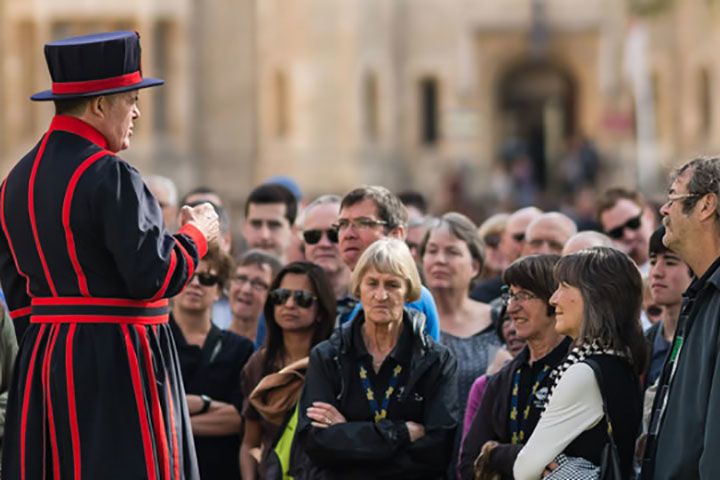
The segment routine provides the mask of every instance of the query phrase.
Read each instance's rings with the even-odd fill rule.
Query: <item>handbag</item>
[[[559,455],[555,460],[559,466],[550,473],[544,480],[622,480],[619,455],[614,439],[611,419],[608,413],[604,379],[600,368],[596,361],[586,357],[583,361],[592,368],[598,384],[602,399],[604,416],[607,426],[608,441],[601,453],[601,463],[598,467],[584,458],[576,457],[569,457],[563,454]]]

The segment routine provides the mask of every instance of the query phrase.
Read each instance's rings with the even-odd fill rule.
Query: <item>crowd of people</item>
[[[256,186],[246,198],[242,223],[234,223],[217,191],[199,186],[180,198],[170,178],[145,176],[113,155],[128,146],[133,122],[138,116],[136,89],[158,84],[129,72],[119,87],[83,82],[71,70],[55,72],[91,94],[81,101],[58,98],[55,89],[36,98],[56,101],[58,114],[40,147],[26,156],[3,182],[0,197],[0,281],[5,297],[0,333],[0,415],[3,479],[69,478],[258,479],[431,479],[720,478],[720,461],[712,453],[719,444],[720,368],[720,158],[696,158],[674,172],[666,202],[657,210],[636,191],[610,187],[596,202],[596,224],[534,207],[489,216],[479,226],[459,212],[428,213],[426,198],[419,192],[393,192],[382,186],[360,186],[340,196],[330,191],[307,203],[293,180],[280,176]],[[123,32],[52,45],[45,52],[59,65],[69,44],[93,60],[108,55],[107,45],[128,47],[123,69],[139,61],[139,43],[135,33]],[[78,159],[69,170],[59,160]],[[130,119],[121,134],[113,127]]]

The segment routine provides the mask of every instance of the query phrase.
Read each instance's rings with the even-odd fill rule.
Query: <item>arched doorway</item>
[[[553,164],[561,153],[565,142],[575,133],[576,119],[575,105],[576,99],[575,82],[566,70],[554,64],[546,62],[527,62],[510,68],[500,79],[498,84],[499,114],[501,120],[499,134],[501,158],[506,162],[511,162],[525,154],[531,170],[532,180],[542,192],[552,180],[551,170]]]

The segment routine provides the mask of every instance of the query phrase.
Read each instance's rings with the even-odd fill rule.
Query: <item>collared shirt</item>
[[[671,342],[666,339],[664,333],[664,324],[661,323],[651,345],[651,352],[650,363],[645,381],[645,385],[653,385],[660,375],[668,352],[670,350]]]

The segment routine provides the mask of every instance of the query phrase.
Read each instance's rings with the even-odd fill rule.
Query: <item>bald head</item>
[[[543,214],[541,210],[535,207],[527,207],[518,210],[512,214],[508,218],[505,230],[504,230],[499,248],[509,262],[516,260],[521,255],[525,242],[525,236],[528,225]]]
[[[569,255],[578,251],[594,247],[605,247],[614,248],[615,246],[613,241],[606,235],[602,233],[594,231],[582,231],[572,236],[566,243],[562,251],[563,256]]]
[[[561,254],[563,247],[571,237],[577,233],[577,228],[573,220],[567,216],[557,212],[549,212],[543,214],[531,222],[528,226],[526,232],[526,241],[522,252],[523,256],[535,254]]]

